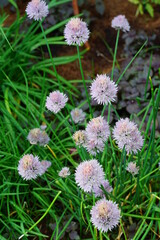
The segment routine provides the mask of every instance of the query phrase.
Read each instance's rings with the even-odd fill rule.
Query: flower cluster
[[[113,130],[113,136],[118,146],[121,150],[125,147],[127,154],[134,152],[135,153],[142,148],[143,144],[143,139],[135,123],[130,121],[128,118],[124,118],[126,119],[120,119],[116,124]]]
[[[99,103],[97,104],[104,104],[108,105],[108,103],[116,101],[115,100],[117,95],[117,91],[118,89],[116,84],[112,81],[110,79],[106,74],[100,74],[102,75],[97,75],[96,79],[93,82],[90,89],[91,93],[91,97]]]
[[[38,156],[35,156],[35,157],[31,154],[26,154],[28,155],[24,155],[20,160],[18,166],[18,171],[20,175],[21,175],[24,180],[29,180],[37,178],[37,176],[40,176],[45,173],[46,170],[50,167],[51,163],[48,161],[44,161],[40,162]]]
[[[39,144],[41,146],[45,146],[50,140],[49,136],[47,134],[44,130],[42,130],[39,128],[35,128],[31,130],[30,131],[27,137],[27,138],[31,145],[32,144]]]
[[[109,182],[105,177],[105,173],[99,162],[95,159],[90,160],[85,160],[78,165],[75,171],[75,182],[83,191],[101,199],[97,201],[91,210],[91,221],[98,230],[105,232],[112,229],[117,226],[120,220],[120,210],[115,202],[105,199],[106,192],[111,193],[113,189]],[[110,133],[109,125],[103,116],[99,116],[90,120],[84,130],[78,130],[73,135],[73,139],[78,147],[85,147],[88,152],[93,155],[103,152]],[[121,151],[124,147],[128,155],[130,153],[135,153],[143,147],[143,140],[136,124],[125,118],[118,121],[113,130],[113,137]],[[91,98],[99,104],[107,105],[116,101],[118,89],[117,85],[105,74],[99,74],[93,81],[90,88],[90,92]],[[26,180],[35,179],[45,173],[51,165],[51,162],[46,160],[40,161],[38,157],[31,154],[26,154],[20,160],[18,166],[18,171],[22,178]],[[77,48],[88,41],[90,33],[85,22],[84,22],[79,18],[72,18],[66,25],[64,31],[65,42],[66,41],[68,45],[77,45]],[[48,110],[56,114],[63,109],[68,101],[68,97],[63,93],[58,90],[52,92],[47,96],[45,105]],[[40,21],[49,14],[47,3],[42,0],[33,0],[27,4],[26,12],[29,18]],[[35,128],[29,131],[27,138],[31,144],[39,144],[40,146],[44,146],[49,143],[50,138],[44,130],[44,128]],[[119,15],[112,20],[112,27],[119,30],[126,32],[130,30],[130,26],[124,15]],[[81,123],[85,120],[86,114],[82,109],[75,108],[70,112],[72,122],[76,124]],[[134,175],[138,174],[139,169],[136,165],[136,163],[130,162],[127,167],[126,170],[134,176]],[[71,174],[69,167],[64,167],[58,172],[58,176],[62,178],[66,178]],[[78,236],[75,230],[70,237],[74,238]],[[86,152],[81,151],[82,156],[85,156]],[[111,197],[112,197],[112,194],[107,194]],[[78,149],[80,151],[85,149]]]
[[[76,123],[76,124],[84,121],[86,114],[85,112],[82,111],[84,110],[76,108],[71,111],[71,116],[74,123]]]
[[[48,6],[45,1],[41,0],[31,0],[33,1],[29,2],[26,8],[26,12],[28,17],[31,19],[38,20],[36,21],[42,20],[42,18],[46,17],[48,14],[49,13]]]
[[[105,192],[108,192],[109,193],[113,191],[112,185],[111,187],[110,184],[108,180],[103,180],[101,183],[101,185],[97,187],[94,187],[94,188],[95,197],[105,197]],[[102,190],[104,189],[104,191]],[[103,189],[102,188],[103,186]]]
[[[44,170],[42,170],[44,174],[46,172],[51,165],[51,162],[46,160],[42,160],[41,163],[42,169]]]
[[[65,178],[69,176],[70,175],[70,171],[68,167],[63,167],[59,173],[58,174],[60,177]]]
[[[91,155],[96,155],[96,153],[101,152],[104,150],[105,144],[110,134],[109,126],[107,122],[104,118],[104,117],[99,116],[101,117],[94,118],[87,124],[86,131],[86,137],[87,137],[86,141],[85,146],[89,153],[93,154]]]
[[[123,31],[124,32],[128,32],[130,30],[130,26],[128,22],[128,21],[124,15],[119,15],[117,16],[112,20],[111,24],[112,28],[115,28],[116,30],[119,29]]]
[[[67,100],[68,102],[68,97],[64,94],[57,90],[58,91],[55,91],[51,92],[47,98],[46,103],[46,105],[47,109],[56,114],[57,113],[63,108],[65,107]]]
[[[96,155],[98,153],[103,151],[105,146],[105,144],[110,134],[109,126],[107,122],[104,118],[105,117],[98,116],[100,117],[94,118],[87,124],[85,132],[84,130],[80,130],[74,133],[73,138],[77,146],[82,146],[86,148],[88,152],[92,154],[92,155]]]
[[[91,220],[94,226],[99,230],[103,232],[108,232],[106,231],[111,230],[119,223],[120,219],[120,211],[118,207],[118,205],[111,201],[109,201],[105,199],[100,199],[102,200],[97,201],[95,205],[95,206],[92,207],[91,212]]]
[[[66,41],[68,45],[75,45],[73,44],[79,45],[79,46],[87,41],[89,37],[89,31],[87,27],[87,24],[79,18],[72,18],[66,25],[65,29],[64,30],[64,36]]]
[[[76,145],[79,146],[84,146],[86,141],[86,132],[83,130],[78,130],[80,131],[76,131],[73,136],[73,140],[74,140]]]
[[[91,160],[82,162],[83,163],[80,163],[76,169],[75,175],[75,179],[78,186],[86,192],[94,192],[94,188],[99,187],[104,180],[104,173],[102,167],[95,158]]]
[[[139,170],[139,167],[136,166],[136,163],[132,162],[130,162],[127,167],[126,170],[132,174],[133,176],[138,174]]]

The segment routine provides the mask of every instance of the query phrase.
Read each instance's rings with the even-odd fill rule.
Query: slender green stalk
[[[147,174],[139,180],[140,182],[152,174],[159,170],[159,168],[157,168],[151,172]],[[126,189],[118,196],[117,197],[119,198],[125,193],[129,190],[133,188],[135,184],[132,184],[131,186]],[[128,183],[130,182],[125,182]]]
[[[125,73],[132,63],[142,50],[146,44],[148,40],[149,39],[147,39],[138,51],[131,60],[122,73],[118,79],[116,83],[118,84],[124,75]]]
[[[42,222],[41,221],[47,214],[55,202],[57,198],[58,198],[61,193],[61,191],[59,191],[51,203],[46,211],[38,221],[34,224],[33,225],[33,226],[29,228],[30,229],[18,238],[19,239],[23,238],[24,236],[36,226],[40,223],[38,222]]]
[[[120,33],[120,29],[118,29],[117,34],[115,48],[113,58],[113,62],[111,76],[111,80],[113,80],[114,72],[115,65],[116,61],[116,58],[118,46],[119,37]],[[111,105],[110,103],[108,106],[108,124],[110,120]],[[106,103],[103,108],[101,116],[103,116],[106,106]]]
[[[126,216],[140,219],[147,220],[145,219],[150,220],[160,221],[160,218],[152,217],[143,216],[134,214],[131,214],[123,213],[123,216]]]
[[[87,88],[85,80],[82,66],[80,52],[78,44],[77,46],[77,50],[79,62],[81,75],[82,78],[85,91],[85,92],[89,106],[91,117],[93,117],[92,106],[91,108],[90,98],[88,94]]]
[[[117,52],[119,37],[120,33],[120,29],[118,29],[117,34],[115,47],[113,59],[113,63],[111,75],[111,80],[113,80],[114,72],[115,65]]]
[[[140,226],[133,239],[134,240],[138,239],[137,238],[137,234],[138,235],[145,222],[146,219],[154,220],[156,218],[152,217],[148,217],[148,216],[151,211],[151,209],[156,199],[155,196],[151,195],[151,198],[150,203],[148,207],[148,209],[146,215],[147,216],[142,216],[143,220]]]
[[[121,226],[124,236],[125,240],[127,240],[127,237],[124,229],[122,220],[120,218],[120,222]]]
[[[156,125],[155,127],[156,123],[156,116],[155,105],[154,92],[152,80],[150,76],[149,75],[149,79],[151,87],[152,102],[153,116],[153,120],[152,135],[152,147],[151,158],[150,165],[151,167],[154,159],[155,154],[154,152],[155,142],[154,144],[155,138],[155,131]]]
[[[14,50],[11,45],[5,33],[4,32],[2,27],[0,25],[0,30],[3,36],[8,44],[12,51],[14,51]]]
[[[151,70],[152,62],[152,55],[154,54],[151,53],[149,65],[149,68],[146,81],[145,89],[145,93],[144,97],[146,100],[147,91],[149,78]]]
[[[56,77],[58,81],[60,91],[62,91],[62,88],[60,80],[57,72],[55,64],[53,58],[50,47],[48,43],[48,41],[45,33],[42,25],[42,23],[40,20],[40,25],[44,38],[46,42],[46,44],[50,58],[53,66],[53,69],[55,73]]]

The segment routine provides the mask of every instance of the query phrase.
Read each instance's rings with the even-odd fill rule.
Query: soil
[[[91,23],[89,27],[91,33],[89,41],[90,49],[84,56],[82,60],[83,67],[84,73],[86,78],[90,78],[94,77],[98,73],[109,73],[111,69],[112,65],[112,57],[104,43],[105,40],[111,48],[114,49],[115,40],[116,36],[116,31],[111,28],[111,20],[116,16],[120,14],[125,15],[129,22],[131,26],[131,28],[137,30],[142,29],[146,31],[151,36],[154,32],[158,37],[160,34],[160,6],[156,6],[154,13],[154,18],[151,18],[148,13],[146,13],[137,17],[135,16],[137,5],[135,5],[126,0],[104,0],[105,8],[105,12],[102,16],[96,12],[95,7],[95,0],[87,0],[87,10],[91,13],[91,17],[96,18]],[[74,79],[81,79],[78,61],[60,66],[57,67],[58,71],[64,78],[69,80]],[[56,53],[59,56],[67,56],[71,55],[76,54],[76,48],[67,46],[61,46],[56,48]],[[4,24],[8,25],[12,23],[16,17],[16,13],[9,10],[10,8],[6,6],[5,10],[9,15],[9,16]],[[18,0],[17,2],[20,10],[20,14],[24,14],[26,6],[28,1],[24,0],[23,1]],[[125,59],[120,59],[120,55],[123,44],[122,38],[120,36],[118,51],[117,55],[119,62],[123,61]],[[160,37],[158,40],[160,44]],[[82,50],[85,48],[81,48],[81,52]],[[84,9],[82,8],[80,12]]]
[[[130,24],[132,29],[138,30],[142,29],[146,31],[150,36],[154,33],[158,36],[160,33],[160,7],[155,7],[155,15],[153,19],[146,13],[142,16],[135,17],[137,6],[132,4],[126,0],[104,0],[105,8],[105,12],[103,16],[102,16],[96,12],[94,0],[88,0],[88,6],[87,10],[91,12],[91,17],[97,18],[91,23],[90,27],[91,35],[89,41],[90,46],[90,50],[84,55],[84,59],[82,59],[83,68],[86,78],[94,77],[95,74],[99,73],[110,73],[112,66],[112,57],[105,45],[103,41],[104,39],[113,50],[114,46],[116,37],[116,31],[111,28],[111,20],[116,16],[120,14],[125,15],[128,20]],[[81,79],[78,62],[74,62],[69,64],[58,67],[58,70],[64,78],[69,79]],[[73,47],[63,46],[59,52],[59,56],[76,54],[76,49]],[[120,57],[121,49],[124,42],[120,36],[119,43],[118,52],[117,54],[119,62],[124,61]],[[160,44],[160,38],[159,40]]]

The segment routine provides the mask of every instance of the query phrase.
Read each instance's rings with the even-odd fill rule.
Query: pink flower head
[[[105,145],[104,141],[100,138],[100,139],[97,140],[93,139],[89,139],[87,138],[85,143],[84,146],[88,152],[94,156],[96,156],[97,153],[103,152]]]
[[[127,167],[126,170],[132,174],[133,176],[138,174],[139,170],[139,167],[136,166],[136,163],[132,162],[130,162]]]
[[[78,186],[86,192],[90,192],[94,191],[94,188],[100,186],[104,179],[104,172],[101,165],[99,164],[97,160],[93,159],[94,160],[85,161],[79,164],[77,168],[76,167],[75,179]]]
[[[46,160],[42,160],[44,161],[41,161],[41,165],[44,172],[45,173],[51,165],[51,162]]]
[[[31,145],[32,144],[39,144],[41,146],[45,146],[50,140],[50,139],[46,132],[42,130],[39,128],[35,128],[31,130],[30,131],[27,137],[27,138]]]
[[[97,187],[94,188],[95,197],[105,197],[105,196],[104,192],[101,187],[103,186],[104,190],[109,193],[113,191],[112,185],[111,187],[108,180],[103,180],[105,181],[102,181],[101,185]]]
[[[56,114],[57,113],[63,108],[65,107],[67,100],[68,102],[68,97],[64,94],[57,90],[58,91],[55,91],[51,92],[47,98],[46,103],[46,105],[47,109]]]
[[[28,155],[24,155],[20,160],[18,166],[18,171],[20,175],[21,175],[23,179],[28,180],[37,178],[38,175],[42,175],[44,172],[40,161],[39,160],[38,156],[35,156],[35,157],[31,154],[26,154]]]
[[[86,128],[86,134],[87,140],[85,146],[88,151],[93,155],[96,155],[97,152],[102,152],[104,149],[105,144],[110,134],[109,126],[107,122],[104,118],[100,116],[101,117],[94,118],[89,122]]]
[[[38,21],[43,19],[42,18],[46,17],[48,14],[49,13],[48,6],[45,1],[41,0],[33,0],[29,2],[26,9],[26,12],[29,18],[32,19],[33,19]]]
[[[113,136],[120,149],[123,149],[124,145],[127,153],[128,154],[133,152],[135,153],[142,148],[143,144],[143,139],[135,123],[130,121],[128,118],[124,118],[126,119],[120,119],[116,124],[113,130]]]
[[[69,176],[70,175],[70,171],[68,167],[63,167],[59,173],[58,175],[63,178],[65,178]]]
[[[104,199],[100,199],[102,200],[97,201],[95,205],[96,206],[93,206],[90,213],[91,213],[91,221],[95,227],[99,230],[103,232],[108,232],[106,231],[111,230],[116,226],[117,226],[120,220],[120,211],[117,204],[112,201]]]
[[[87,24],[79,18],[72,18],[66,25],[64,31],[64,36],[66,41],[68,45],[73,45],[75,44],[80,46],[83,43],[87,42],[87,41],[89,37],[89,33],[90,33],[87,27]]]
[[[100,74],[102,75],[97,75],[96,79],[93,82],[90,89],[92,98],[98,102],[98,104],[106,104],[106,105],[111,102],[114,102],[116,98],[118,89],[116,84],[112,81],[110,79],[106,74]]]
[[[71,116],[74,123],[79,123],[84,121],[86,114],[85,112],[82,111],[84,110],[76,108],[71,111]]]
[[[118,29],[120,29],[124,32],[130,31],[130,26],[128,21],[124,15],[119,15],[115,17],[112,21],[111,26],[117,30]]]
[[[78,130],[80,131],[76,131],[73,136],[73,140],[74,140],[76,145],[79,146],[84,146],[84,145],[86,141],[86,132],[83,130]]]

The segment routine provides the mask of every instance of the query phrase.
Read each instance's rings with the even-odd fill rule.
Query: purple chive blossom
[[[112,21],[111,26],[117,30],[119,29],[123,31],[124,32],[130,31],[130,26],[128,21],[124,15],[119,15],[115,17]]]
[[[42,175],[44,172],[40,161],[39,160],[38,156],[35,156],[35,158],[32,154],[29,154],[25,155],[20,159],[18,167],[18,171],[21,176],[24,180],[28,180],[37,178],[38,175]]]
[[[69,176],[70,174],[70,169],[67,167],[63,167],[59,173],[58,174],[60,177],[65,178]]]
[[[108,103],[113,102],[115,101],[117,94],[118,89],[116,84],[112,81],[110,79],[106,74],[100,74],[102,75],[97,75],[96,79],[93,82],[90,89],[91,93],[91,97],[99,103],[97,104],[104,104],[108,105]]]
[[[99,164],[97,160],[93,159],[94,160],[85,161],[81,163],[80,163],[76,169],[75,175],[75,179],[78,186],[86,192],[90,192],[94,191],[94,188],[100,186],[101,184],[104,180],[104,172],[101,165]]]
[[[64,94],[57,90],[58,91],[51,92],[47,98],[46,103],[46,105],[47,109],[56,114],[57,113],[63,108],[65,107],[67,100],[68,102],[68,97]]]
[[[127,167],[126,170],[132,174],[133,176],[138,174],[139,170],[139,167],[136,166],[136,163],[132,162],[130,162]]]
[[[35,129],[30,130],[29,135],[28,133],[27,139],[30,143],[31,144],[39,144],[41,146],[45,146],[50,140],[50,139],[46,132],[38,128],[33,128]]]
[[[73,140],[74,140],[76,145],[80,147],[80,146],[84,146],[84,145],[86,141],[86,132],[83,130],[78,130],[80,131],[76,131],[73,136]]]
[[[87,41],[89,37],[89,33],[90,33],[87,27],[87,24],[79,18],[72,18],[66,25],[64,31],[64,36],[66,41],[68,45],[75,45],[73,44],[79,45],[79,46]]]
[[[40,127],[41,130],[44,130],[48,127],[44,124],[42,124]]]
[[[90,213],[91,213],[91,221],[95,227],[99,230],[103,232],[108,232],[106,231],[111,230],[116,226],[117,226],[120,220],[120,211],[117,204],[112,201],[104,199],[100,199],[102,200],[97,201],[95,205],[96,206],[93,206]]]
[[[116,124],[113,130],[113,137],[121,150],[125,147],[127,154],[132,153],[137,153],[137,151],[141,149],[143,145],[143,139],[135,123],[130,121],[128,118],[124,118],[126,119],[120,119]]]
[[[84,145],[84,146],[88,152],[94,156],[96,156],[97,153],[103,152],[105,145],[105,143],[101,140],[103,139],[99,139],[98,142],[93,139],[87,139]]]
[[[111,187],[108,180],[103,180],[105,181],[102,181],[101,185],[97,187],[94,188],[95,197],[105,197],[105,193],[106,192],[104,191],[108,192],[109,193],[113,191],[112,185]],[[103,192],[102,186],[104,189],[105,191],[104,190]]]
[[[29,2],[26,8],[26,12],[28,17],[31,19],[38,20],[36,21],[42,20],[42,18],[46,17],[48,14],[49,13],[48,6],[45,1],[41,0],[33,0]]]
[[[76,124],[84,121],[86,114],[85,112],[82,111],[84,110],[76,108],[71,111],[71,116],[74,123],[76,123]]]
[[[51,162],[46,160],[42,160],[44,161],[41,161],[41,165],[44,172],[45,173],[51,165]]]
[[[97,152],[101,152],[104,150],[105,144],[110,134],[109,126],[107,122],[104,118],[100,116],[101,117],[94,118],[89,122],[86,128],[86,136],[87,138],[85,146],[89,153],[93,154],[91,155],[96,155]]]

